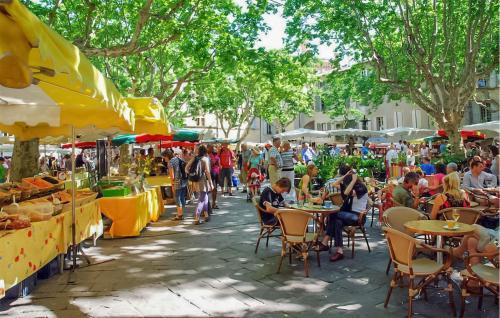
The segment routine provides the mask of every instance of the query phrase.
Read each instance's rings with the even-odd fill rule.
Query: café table
[[[436,236],[436,248],[442,248],[443,241],[443,237],[450,237],[463,236],[471,233],[474,231],[474,227],[470,225],[464,223],[456,222],[456,226],[452,229],[448,229],[447,225],[447,221],[439,220],[417,220],[406,222],[404,225],[409,231],[420,234],[424,234]],[[443,264],[443,256],[442,252],[437,252],[437,261],[439,264]]]
[[[304,211],[310,213],[315,214],[317,217],[322,216],[322,218],[318,218],[321,222],[318,222],[319,226],[319,234],[322,235],[325,227],[325,223],[324,221],[327,216],[333,213],[336,213],[340,211],[340,207],[336,205],[327,206],[317,205],[308,205],[310,204],[303,205],[293,204],[288,206],[289,208]]]

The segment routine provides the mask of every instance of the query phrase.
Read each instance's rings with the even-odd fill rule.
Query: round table
[[[458,228],[456,229],[449,229],[445,228],[448,222],[440,220],[417,220],[406,222],[404,225],[408,230],[415,233],[421,234],[436,235],[436,248],[442,248],[442,236],[449,237],[463,236],[473,232],[475,228],[471,225],[463,223],[457,222]],[[442,253],[438,253],[437,258],[438,263],[442,264]]]

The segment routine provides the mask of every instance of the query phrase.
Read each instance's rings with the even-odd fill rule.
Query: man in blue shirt
[[[428,157],[424,157],[422,160],[423,163],[420,166],[420,167],[425,174],[426,175],[431,175],[435,173],[435,166],[430,163],[430,159]]]
[[[301,154],[302,156],[302,161],[306,164],[308,164],[309,161],[313,160],[316,155],[316,154],[312,148],[310,148],[308,143],[303,143],[302,148]]]
[[[445,154],[447,150],[447,146],[446,143],[442,142],[439,147],[440,154]]]
[[[370,151],[369,146],[370,145],[369,142],[366,142],[362,148],[361,149],[361,154],[364,156],[368,155]]]

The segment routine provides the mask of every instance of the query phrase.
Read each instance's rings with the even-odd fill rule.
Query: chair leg
[[[280,271],[284,257],[286,256],[286,247],[284,242],[282,242],[282,246],[281,255],[278,268],[277,273],[280,273]]]
[[[320,265],[320,254],[319,250],[316,250],[317,261],[318,267],[322,267]]]
[[[260,241],[262,237],[263,230],[261,227],[258,239],[256,245],[255,249],[255,253],[256,255],[259,245]]]
[[[398,276],[398,272],[396,270],[390,283],[390,285],[387,294],[384,304],[384,308],[387,308],[388,303],[392,293],[393,288],[397,283]]]
[[[374,214],[375,209],[376,208],[372,207],[371,220],[370,228],[371,227],[373,226]]]
[[[370,248],[368,240],[366,235],[366,231],[364,227],[362,227],[361,230],[363,234],[363,236],[367,245],[367,247],[370,254],[371,252],[371,248]]]
[[[453,316],[456,316],[456,309],[454,299],[453,290],[453,286],[451,278],[449,273],[447,273],[446,276],[446,278],[448,286],[447,286],[449,298],[450,308]]]
[[[410,277],[409,280],[409,285],[408,304],[408,318],[412,318],[413,316],[413,292],[414,282],[414,278]]]
[[[351,258],[354,258],[355,246],[355,233],[353,230],[351,240],[352,247],[351,245]]]
[[[423,291],[424,299],[427,303],[428,300],[428,297],[426,287],[423,287]]]
[[[386,276],[388,275],[391,268],[392,262],[391,258],[389,258],[389,261],[387,265],[386,272]]]
[[[304,265],[305,273],[305,277],[309,277],[309,273],[308,260],[308,253],[307,251],[303,253],[302,254],[302,255],[304,259]]]
[[[271,233],[268,231],[267,232],[266,245],[266,249],[268,247],[269,239],[269,237]]]
[[[483,288],[481,285],[480,290],[478,301],[478,305],[477,309],[480,310],[482,309],[483,297]]]
[[[292,262],[292,248],[290,245],[289,252],[289,263],[291,266]]]
[[[465,303],[466,297],[464,294],[465,291],[462,288],[461,297],[461,307],[459,315],[460,318],[463,318],[465,310],[466,302]]]

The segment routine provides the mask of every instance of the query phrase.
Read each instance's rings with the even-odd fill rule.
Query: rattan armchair
[[[278,237],[281,235],[279,234],[272,235],[275,231],[280,229],[280,227],[279,223],[274,224],[270,225],[266,224],[263,222],[261,213],[266,213],[259,205],[260,197],[255,195],[252,199],[253,204],[256,209],[258,219],[260,228],[259,234],[255,249],[255,254],[257,253],[260,242],[262,238],[266,237],[266,247],[268,247],[269,238],[272,237]]]
[[[499,250],[489,253],[465,253],[464,263],[467,267],[461,273],[463,280],[461,284],[461,304],[460,317],[463,317],[465,312],[466,298],[469,296],[475,296],[479,297],[478,304],[478,309],[481,309],[483,298],[483,289],[485,288],[492,292],[495,297],[495,301],[498,302],[500,285],[499,279],[500,275],[499,264]],[[481,260],[488,259],[488,261],[492,266],[481,263],[471,264],[471,259],[477,257],[481,258]],[[478,288],[471,288],[467,285],[473,281],[478,283]]]
[[[304,261],[305,276],[309,278],[308,255],[309,251],[317,240],[319,234],[315,231],[311,233],[307,231],[311,220],[315,219],[313,214],[298,210],[284,209],[279,209],[275,214],[279,221],[282,233],[282,245],[281,256],[277,272],[279,274],[281,268],[282,262],[288,251],[290,265],[291,264],[293,251],[300,253]],[[319,250],[316,250],[317,262],[319,268],[320,264]]]
[[[385,212],[383,216],[383,221],[385,226],[399,231],[404,233],[410,236],[414,237],[414,233],[408,231],[404,225],[407,222],[417,220],[424,220],[428,217],[423,213],[419,211],[410,208],[404,207],[392,207]],[[390,274],[389,273],[392,262],[390,257],[386,270],[386,275]]]
[[[413,317],[413,300],[415,296],[422,292],[427,299],[426,287],[441,275],[446,279],[449,302],[453,317],[456,313],[453,297],[453,289],[450,276],[451,272],[451,267],[452,255],[450,250],[435,248],[422,243],[410,236],[400,231],[384,226],[383,230],[385,233],[388,245],[390,256],[395,268],[395,272],[390,284],[384,305],[384,307],[387,307],[393,288],[398,286],[398,282],[404,277],[407,277],[409,282],[408,291],[408,318]],[[442,252],[448,256],[444,264],[440,264],[435,261],[428,258],[419,258],[415,259],[417,245],[421,249],[425,249],[434,252]]]

